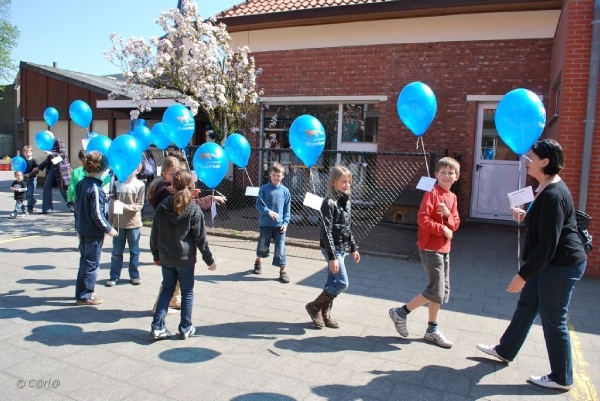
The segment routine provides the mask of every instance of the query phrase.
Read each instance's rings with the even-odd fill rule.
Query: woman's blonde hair
[[[164,158],[161,164],[161,175],[152,181],[152,182],[148,188],[147,193],[148,198],[154,195],[156,191],[158,184],[165,181],[163,174],[168,171],[174,168],[181,169],[181,164],[177,158],[171,156],[167,156],[169,157]]]
[[[327,187],[327,197],[338,197],[339,193],[336,188],[337,182],[343,177],[348,177],[352,184],[352,174],[348,168],[341,166],[335,166],[331,171]]]
[[[173,184],[175,191],[174,196],[174,212],[179,215],[183,214],[192,201],[195,184],[193,174],[187,170],[180,170],[173,175]]]

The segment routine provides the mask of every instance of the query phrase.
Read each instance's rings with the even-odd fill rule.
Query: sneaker
[[[177,314],[181,311],[175,308],[169,307],[168,306],[167,315],[172,315]]]
[[[51,209],[46,210],[48,211],[42,211],[41,214],[52,214],[53,212],[53,210]]]
[[[13,212],[14,213],[12,213],[8,216],[13,219],[15,219],[17,216],[17,214]]]
[[[151,330],[150,335],[151,335],[153,339],[158,340],[166,339],[170,338],[171,334],[166,328],[164,328],[160,330]]]
[[[82,299],[77,299],[76,304],[77,305],[98,305],[102,303],[104,299],[93,296],[92,298]]]
[[[195,333],[195,327],[193,326],[191,326],[189,330],[186,332],[184,332],[180,333],[180,338],[181,340],[185,340],[189,337],[193,336]]]
[[[24,217],[29,215],[30,214],[26,211],[23,211],[23,215]]]
[[[117,283],[118,279],[112,280],[113,279],[109,280],[105,283],[106,288],[107,287],[114,287]]]
[[[281,271],[280,273],[279,280],[282,283],[289,283],[290,281],[289,277],[285,271]]]
[[[73,203],[69,202],[68,201],[67,206],[70,212],[74,213],[74,207]]]
[[[453,343],[446,338],[441,331],[437,331],[432,333],[426,332],[424,336],[425,340],[436,344],[441,347],[446,348],[451,348],[453,344]]]
[[[529,381],[537,385],[548,388],[555,389],[563,390],[567,391],[571,389],[571,385],[562,385],[557,383],[553,381],[547,376],[529,376]]]
[[[477,343],[477,348],[481,351],[500,360],[501,361],[506,364],[509,364],[510,361],[500,356],[495,349],[495,347],[479,343],[478,345]]]
[[[262,269],[261,264],[260,262],[255,262],[254,267],[254,274],[260,274],[262,273]]]
[[[31,208],[29,207],[28,206],[27,210],[29,214],[33,214],[34,210],[32,206]]]
[[[407,328],[407,319],[405,318],[401,318],[398,314],[396,310],[396,308],[391,308],[389,311],[389,315],[393,322],[394,322],[395,326],[396,329],[399,334],[404,337],[408,337],[409,334]]]
[[[131,280],[131,284],[134,285],[140,285],[142,283],[141,278],[137,277],[138,278],[132,278]]]

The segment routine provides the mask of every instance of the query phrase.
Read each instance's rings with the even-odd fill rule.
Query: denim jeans
[[[76,289],[75,295],[77,299],[87,299],[91,298],[95,288],[97,276],[100,266],[100,261],[104,239],[104,235],[100,236],[87,236],[79,235],[79,241],[80,259],[79,268],[77,276]]]
[[[337,274],[333,274],[329,269],[329,265],[327,268],[327,280],[325,285],[325,289],[330,295],[335,296],[339,295],[347,289],[349,285],[348,275],[346,269],[344,262],[345,250],[337,249],[335,251],[335,256],[338,262],[339,270]],[[321,251],[327,263],[329,264],[329,258],[325,249],[321,247]]]
[[[257,257],[264,258],[269,257],[269,247],[272,238],[275,246],[272,265],[280,267],[286,267],[286,255],[285,240],[286,234],[281,232],[281,227],[270,227],[262,226],[258,229],[260,234],[256,252]]]
[[[56,179],[55,177],[57,173],[55,172],[54,168],[50,168],[50,169],[46,176],[43,190],[42,201],[42,212],[46,212],[51,209],[53,209],[52,188]],[[67,199],[66,189],[63,184],[63,186],[59,186],[59,190],[66,203]]]
[[[26,209],[22,200],[16,200],[15,203],[15,208],[13,212],[15,215],[19,213],[19,211],[25,213]]]
[[[27,207],[30,212],[33,210],[33,207],[37,202],[34,197],[34,193],[36,185],[36,177],[32,178],[29,178],[28,182],[27,183],[27,190],[26,194],[27,202]]]
[[[521,293],[515,312],[509,325],[501,338],[496,350],[502,357],[510,361],[514,359],[522,346],[535,319],[539,313],[541,319],[543,331],[550,363],[551,372],[548,377],[560,385],[572,385],[573,381],[570,335],[567,325],[567,311],[575,283],[582,277],[586,266],[586,261],[574,265],[562,266],[547,266],[538,273],[528,279]],[[536,372],[542,374],[545,372]]]
[[[139,255],[140,253],[139,244],[141,229],[139,228],[128,229],[120,228],[117,237],[113,237],[113,247],[111,259],[110,278],[112,280],[118,280],[120,277],[123,261],[123,257],[126,241],[128,242],[130,256],[129,261],[129,275],[131,279],[135,278],[139,278]]]
[[[165,326],[165,319],[167,312],[169,303],[174,293],[177,281],[179,280],[181,292],[181,321],[179,327],[179,332],[182,333],[186,332],[191,328],[192,324],[191,320],[194,295],[193,293],[194,283],[194,266],[180,267],[171,267],[162,265],[162,271],[163,277],[162,286],[152,324],[152,330],[162,330]]]

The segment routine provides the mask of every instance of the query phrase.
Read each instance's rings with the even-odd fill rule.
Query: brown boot
[[[316,326],[321,328],[325,326],[321,312],[321,310],[328,301],[327,300],[328,293],[324,290],[313,302],[306,304],[306,309]]]
[[[333,301],[335,297],[329,294],[327,294],[327,302],[321,310],[323,321],[326,327],[331,328],[339,328],[339,324],[335,321],[331,319],[330,312],[332,308]]]

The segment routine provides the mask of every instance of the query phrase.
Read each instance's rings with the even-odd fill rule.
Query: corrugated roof
[[[294,11],[301,10],[350,5],[384,2],[387,0],[248,0],[223,11],[218,16],[219,18],[228,17],[243,16],[264,14],[276,12]]]

